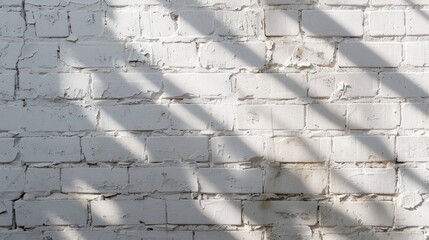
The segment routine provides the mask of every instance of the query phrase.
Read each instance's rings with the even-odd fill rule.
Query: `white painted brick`
[[[69,31],[68,16],[66,11],[40,11],[35,13],[35,21],[36,35],[39,37],[66,37],[69,35]]]
[[[398,226],[428,226],[429,222],[429,215],[427,214],[429,210],[429,201],[426,201],[412,209],[406,209],[404,208],[399,204],[396,205],[395,218],[395,225]]]
[[[21,6],[22,2],[21,0],[0,0],[0,5],[5,6]]]
[[[400,192],[410,192],[429,193],[429,170],[424,168],[400,168],[399,173],[399,182]]]
[[[344,42],[339,44],[338,53],[338,62],[340,67],[398,67],[402,60],[402,43],[386,42]]]
[[[304,106],[300,105],[240,105],[237,110],[238,124],[238,129],[255,129],[268,130],[272,129],[277,130],[279,129],[292,130],[302,129],[304,126]]]
[[[381,240],[423,240],[424,236],[423,232],[419,231],[407,232],[401,232],[397,231],[399,232],[364,232],[360,233],[360,240],[370,239]]]
[[[368,0],[323,0],[324,3],[328,5],[345,5],[362,6],[366,6],[368,4]]]
[[[25,0],[25,4],[40,6],[58,6],[60,4],[61,0],[27,0],[26,2]]]
[[[401,105],[402,109],[402,122],[401,127],[402,127],[406,129],[417,129],[422,128],[420,129],[428,128],[428,120],[427,116],[429,116],[429,105],[424,103],[405,103]]]
[[[327,169],[323,168],[280,168],[266,168],[266,174],[264,186],[264,193],[295,194],[321,194],[326,193],[326,189],[328,185],[328,173]]]
[[[0,74],[0,100],[11,100],[14,98],[15,90],[15,86],[16,74],[12,73],[6,73],[4,74]]]
[[[125,43],[126,49],[126,59],[132,67],[137,66],[137,63],[144,64],[150,64],[153,62],[152,59],[152,44],[148,42],[127,42]]]
[[[15,143],[15,139],[11,138],[0,138],[0,163],[7,163],[11,162],[15,160],[17,156],[19,151],[18,148]]]
[[[128,162],[142,160],[146,157],[144,156],[145,144],[145,138],[141,137],[83,137],[81,140],[82,152],[87,162]]]
[[[25,176],[25,168],[15,167],[5,167],[1,168],[0,169],[0,182],[2,183],[0,187],[0,193],[17,192],[23,192],[24,188]]]
[[[125,6],[132,5],[130,6],[137,5],[138,5],[142,3],[140,0],[105,0],[106,4],[109,6],[114,6],[118,7],[121,6]],[[144,2],[150,4],[159,3],[159,1],[157,0],[148,0],[150,1],[146,1]]]
[[[79,68],[116,67],[120,67],[125,65],[124,58],[124,47],[122,43],[118,43],[112,42],[113,43],[101,42],[90,42],[88,43],[62,43],[60,46],[60,59],[66,64],[72,67]]]
[[[186,240],[193,239],[193,232],[191,231],[176,231],[178,230],[170,231],[142,231],[136,230],[134,231],[124,231],[126,232],[120,231],[122,232],[118,234],[120,240],[139,240],[143,239],[164,240],[162,239],[169,240]],[[105,239],[101,239],[99,240],[103,240]],[[117,238],[114,239],[117,240]]]
[[[307,83],[307,79],[305,74],[292,73],[284,74],[271,73],[269,74],[265,73],[259,74],[252,73],[254,74],[241,74],[237,75],[237,92],[239,98],[258,98],[281,99],[286,99],[302,97],[306,97],[308,88]]]
[[[320,203],[320,215],[321,213],[320,224],[323,226],[333,226],[337,225],[344,226],[360,226],[364,225],[371,226],[393,226],[393,221],[394,203],[387,201],[362,201],[360,202],[340,202]]]
[[[363,12],[359,10],[304,10],[302,13],[302,23],[303,29],[307,36],[316,36],[320,37],[327,36],[363,36]]]
[[[19,230],[18,231],[14,230],[10,230],[8,231],[1,231],[0,234],[0,238],[6,240],[38,240],[43,239],[42,233],[38,231],[30,231],[32,232]]]
[[[21,37],[24,35],[25,27],[26,29],[24,18],[22,17],[20,12],[0,12],[0,36],[9,37]]]
[[[167,167],[145,168],[134,168],[129,168],[129,184],[130,192],[142,193],[157,192],[194,192],[198,191],[197,175],[195,169],[191,168]]]
[[[384,97],[427,97],[429,94],[429,74],[425,73],[380,73],[380,91],[379,96]]]
[[[134,37],[140,35],[140,26],[139,21],[140,17],[138,11],[120,10],[108,10],[106,14],[106,33],[107,33],[116,37]]]
[[[401,136],[397,138],[398,162],[427,162],[429,159],[429,149],[426,148],[429,146],[429,136]]]
[[[216,14],[215,33],[222,36],[255,36],[259,34],[261,28],[260,23],[260,16],[258,12],[252,11],[247,11],[217,11]]]
[[[373,11],[369,12],[369,20],[370,34],[373,36],[386,36],[405,35],[405,26],[404,24],[405,20],[404,11],[385,10],[387,11]]]
[[[124,192],[128,185],[128,174],[126,168],[86,168],[77,167],[73,168],[62,168],[61,173],[61,180],[62,192],[83,193],[115,193]]]
[[[265,154],[264,149],[264,138],[257,136],[223,136],[221,137],[217,137],[211,138],[210,143],[211,147],[212,161],[216,163],[239,162],[251,161],[257,159],[263,158]]]
[[[349,98],[362,97],[373,97],[377,94],[378,86],[378,77],[376,73],[369,72],[367,73],[338,73],[335,72],[331,73],[322,73],[310,74],[308,75],[309,93],[309,97],[331,97],[331,99]]]
[[[13,222],[13,205],[12,201],[4,200],[0,200],[0,208],[1,212],[0,217],[0,226],[12,226]],[[7,240],[9,238],[4,237],[1,231],[0,233],[0,237],[3,239]],[[17,238],[12,238],[15,239]]]
[[[16,64],[21,53],[21,50],[23,43],[13,42],[15,43],[9,42],[0,42],[0,66],[4,68],[10,69],[14,69],[16,68]]]
[[[255,168],[251,169],[241,169],[213,168],[201,168],[197,170],[198,174],[199,183],[201,187],[201,192],[206,193],[262,193],[263,186],[263,170]]]
[[[229,74],[216,74],[207,73],[203,74],[164,74],[164,91],[163,98],[192,98],[196,97],[205,98],[215,98],[226,97],[232,94],[232,85]]]
[[[60,168],[28,168],[26,172],[24,188],[25,192],[43,192],[60,191]]]
[[[168,117],[167,119],[168,111],[167,106],[161,105],[120,105],[116,106],[101,106],[100,113],[101,118],[100,121],[100,128],[104,130],[151,130],[164,129],[168,128],[169,124]],[[140,121],[136,121],[136,119],[140,119]]]
[[[400,123],[400,108],[399,104],[347,104],[348,122],[348,127],[351,129],[389,129],[396,128]]]
[[[80,141],[78,137],[30,137],[28,138],[21,138],[19,145],[21,150],[20,152],[21,154],[20,159],[25,162],[78,162],[81,160],[80,151]]]
[[[179,13],[178,26],[178,31],[179,35],[184,36],[208,36],[214,34],[215,16],[214,11],[206,10],[186,10]]]
[[[21,73],[19,80],[19,92],[18,97],[23,99],[30,98],[55,98],[78,99],[84,98],[89,92],[89,74],[72,73],[74,74],[67,73],[57,74],[27,74]]]
[[[24,120],[25,122],[24,112],[25,114],[25,109],[19,104],[11,104],[9,105],[0,105],[0,112],[2,113],[1,118],[0,125],[0,129],[5,130],[17,130],[22,129],[25,125]]]
[[[167,200],[167,215],[168,217],[167,222],[170,224],[200,224],[209,225],[218,224],[237,225],[241,225],[241,202],[237,200],[215,200],[212,199],[208,200]]]
[[[310,129],[334,129],[338,130],[345,129],[346,125],[346,105],[342,104],[310,104],[308,106],[307,127]]]
[[[112,231],[101,230],[103,231],[96,230],[84,231],[86,230],[79,231],[68,230],[64,231],[48,231],[44,232],[44,238],[47,239],[53,240],[72,239],[80,239],[103,240],[117,240],[117,233],[116,233]]]
[[[152,46],[153,50],[153,54],[152,65],[157,65],[161,67],[185,67],[194,68],[197,64],[197,45],[194,43],[157,43]]]
[[[312,3],[315,1],[313,0],[262,0],[262,3],[265,5],[275,5],[292,4],[298,4],[296,3],[307,4]]]
[[[270,141],[269,140],[268,151],[270,152],[272,160],[279,162],[323,162],[328,161],[330,156],[331,150],[331,138],[317,138],[295,137],[277,137]]]
[[[146,146],[146,154],[149,162],[162,162],[166,160],[185,161],[194,161],[203,162],[208,160],[208,138],[203,136],[197,136],[193,137],[187,136],[162,136],[160,137],[151,137],[147,139]]]
[[[32,201],[27,201],[19,200],[15,202],[16,222],[18,226],[38,226],[45,225],[49,226],[56,225],[71,225],[84,226],[87,222],[87,201],[69,200],[54,200]]]
[[[299,20],[298,11],[292,10],[265,10],[265,36],[274,36],[295,35],[299,35]]]
[[[324,41],[325,42],[307,42],[303,43],[289,42],[279,42],[275,43],[275,46],[273,51],[272,62],[283,66],[302,67],[309,67],[313,65],[322,66],[327,66],[333,63],[334,59],[335,46],[333,43]]]
[[[173,129],[188,130],[205,130],[209,129],[218,130],[232,130],[233,127],[234,113],[235,110],[233,105],[229,104],[208,105],[196,104],[172,104],[170,106],[171,120]]]
[[[412,6],[417,5],[426,5],[429,3],[425,0],[372,0],[372,5],[376,6],[389,5],[402,5],[406,6],[408,5]]]
[[[330,174],[330,193],[362,193],[385,194],[394,194],[395,192],[396,176],[395,169],[373,168],[344,168],[340,169],[331,169]]]
[[[263,238],[263,233],[258,231],[247,232],[237,231],[196,231],[195,234],[195,240],[259,240]]]
[[[146,200],[118,200],[92,201],[91,206],[92,224],[95,226],[126,225],[151,224],[166,224],[165,213],[165,200],[156,200],[148,199]]]
[[[427,28],[427,23],[429,14],[429,10],[409,10],[405,12],[406,18],[406,31],[407,35],[427,35],[429,34],[429,30]]]
[[[429,43],[427,42],[408,42],[406,43],[405,44],[405,63],[408,65],[420,67],[427,66],[429,65]]]
[[[313,225],[317,223],[317,203],[315,202],[282,201],[244,201],[243,214],[243,220],[245,224],[256,225],[270,225],[274,223],[290,224],[297,225]]]
[[[131,97],[134,98],[150,98],[157,94],[161,91],[162,75],[158,73],[128,73],[113,72],[109,73],[96,73],[92,74],[92,85],[93,89],[92,93],[95,99],[110,99]]]
[[[342,137],[333,137],[333,160],[339,162],[369,162],[392,161],[395,159],[394,154],[394,137],[376,136],[346,136]]]
[[[140,21],[141,23],[142,33],[143,37],[168,37],[173,35],[176,31],[176,25],[172,18],[174,13],[166,12],[142,12]]]
[[[39,42],[39,43],[34,42],[30,43],[26,43],[22,49],[22,54],[18,63],[18,68],[53,68],[57,66],[57,62],[58,60],[57,56],[58,44],[56,43]]]
[[[71,31],[72,34],[79,37],[95,36],[99,36],[103,34],[104,30],[104,11],[72,11],[69,12]]]
[[[255,69],[259,69],[263,67],[265,63],[265,44],[261,42],[232,43],[228,42],[223,43],[215,42],[200,45],[200,62],[203,67],[208,68],[214,68],[227,69],[238,68]]]

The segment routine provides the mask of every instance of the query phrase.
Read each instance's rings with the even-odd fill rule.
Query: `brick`
[[[69,35],[69,31],[68,16],[66,11],[40,11],[35,13],[35,19],[36,25],[35,23],[36,35],[39,37],[66,37]]]
[[[429,201],[424,201],[424,202],[412,209],[406,209],[401,206],[398,204],[396,205],[395,214],[395,225],[398,226],[405,226],[409,227],[414,226],[428,226],[429,221],[429,217],[427,213],[429,210]]]
[[[65,231],[48,231],[44,232],[44,237],[45,239],[56,240],[60,240],[65,238],[68,239],[80,239],[78,238],[97,240],[117,240],[117,233],[116,233],[112,231],[101,230],[103,231],[95,230],[88,231],[82,230],[78,231],[72,230],[69,230]]]
[[[429,193],[429,170],[424,168],[400,168],[399,171],[399,187],[400,192],[412,192],[425,193]]]
[[[149,162],[162,162],[167,160],[184,161],[196,161],[201,162],[208,161],[208,138],[203,136],[194,137],[188,136],[173,136],[169,137],[165,136],[159,137],[151,137],[147,139],[146,148],[146,154]]]
[[[308,88],[306,75],[293,73],[283,74],[272,73],[268,74],[267,73],[257,74],[253,73],[251,74],[241,74],[237,75],[237,90],[238,98],[245,99],[243,98],[282,99],[289,99],[302,97],[306,97]]]
[[[203,193],[262,193],[263,171],[260,169],[238,169],[238,170],[222,168],[201,168],[197,170],[199,182],[201,189],[200,191]]]
[[[427,128],[428,121],[427,117],[429,114],[429,105],[425,103],[405,103],[401,105],[402,109],[402,119],[401,127],[407,129],[422,129]]]
[[[315,36],[319,37],[328,36],[363,36],[363,12],[359,10],[304,10],[302,13],[302,23],[303,29],[307,36]]]
[[[405,28],[404,24],[405,20],[404,12],[402,11],[386,10],[388,11],[373,11],[369,12],[369,24],[370,32],[371,36],[390,36],[405,35]]]
[[[81,140],[82,152],[87,162],[129,162],[142,160],[146,157],[144,156],[145,146],[145,138],[141,137],[83,137]]]
[[[32,201],[17,200],[15,204],[16,222],[18,226],[38,226],[45,225],[49,226],[62,225],[71,225],[84,226],[87,222],[87,201],[69,200],[54,200]]]
[[[241,202],[237,200],[167,200],[167,214],[168,218],[167,222],[170,224],[195,224],[212,225],[216,224],[233,225],[241,225]]]
[[[15,93],[15,86],[16,74],[12,73],[7,73],[3,74],[0,74],[0,100],[13,100]]]
[[[29,0],[24,3],[26,4],[40,6],[57,6],[59,5],[61,1],[59,0]]]
[[[266,173],[264,187],[264,192],[267,193],[290,194],[321,194],[325,193],[328,185],[328,173],[327,169],[323,168],[310,168],[306,169],[302,168],[266,168]]]
[[[265,156],[264,147],[264,141],[262,137],[254,136],[225,136],[223,137],[215,137],[210,140],[211,150],[212,157],[211,158],[213,162],[218,163],[237,162],[241,162],[250,161],[263,158]]]
[[[427,16],[429,15],[429,11],[427,10],[408,10],[405,12],[406,20],[406,31],[407,35],[428,35],[429,31],[426,27],[427,21]]]
[[[289,239],[311,240],[312,236],[312,232],[309,226],[290,226],[287,224],[274,224],[272,228],[272,230],[267,232],[267,238],[270,239],[274,240]]]
[[[78,137],[29,137],[27,138],[22,138],[19,144],[21,151],[20,150],[21,155],[20,159],[24,162],[78,162],[81,160],[80,151],[80,141]]]
[[[215,33],[221,36],[257,36],[261,28],[260,23],[260,16],[258,12],[254,11],[249,11],[243,10],[241,11],[216,11]]]
[[[429,144],[429,136],[399,136],[397,139],[397,146],[398,162],[427,162],[429,159],[429,152],[426,148]]]
[[[24,128],[25,124],[24,122],[25,120],[24,113],[25,115],[25,109],[19,104],[9,104],[5,105],[0,105],[0,111],[2,112],[0,124],[0,129],[5,130],[18,130]]]
[[[69,13],[71,32],[74,35],[79,37],[100,36],[104,33],[104,15],[105,15],[103,11],[70,11]]]
[[[345,5],[362,6],[366,6],[368,4],[368,0],[323,0],[323,2],[327,5]]]
[[[157,73],[127,73],[111,72],[109,73],[96,73],[92,74],[92,86],[93,90],[92,93],[95,99],[107,99],[130,98],[150,98],[160,93],[161,89],[162,80],[163,78],[161,74]]]
[[[302,67],[306,68],[314,65],[319,66],[327,66],[333,63],[334,59],[335,45],[329,42],[307,42],[303,43],[289,42],[276,42],[273,51],[272,59],[272,63],[277,64],[284,66],[289,66],[301,68]]]
[[[330,193],[338,193],[342,194],[347,193],[360,193],[383,194],[394,194],[395,192],[396,176],[395,169],[371,168],[344,168],[340,169],[331,169],[330,174]]]
[[[13,205],[12,201],[4,200],[0,200],[0,212],[1,210],[0,219],[0,226],[4,226],[2,227],[8,226],[12,226],[13,222]],[[1,233],[0,231],[0,236],[1,238],[6,240],[8,238],[3,237],[2,231]]]
[[[41,42],[37,43],[33,42],[31,43],[27,43],[23,46],[21,55],[20,59],[18,63],[18,68],[28,68],[32,69],[37,68],[53,68],[57,66],[58,56],[57,58],[58,44],[54,43]]]
[[[205,98],[217,98],[226,97],[232,94],[230,75],[228,74],[214,74],[207,73],[203,74],[164,74],[164,91],[163,98],[192,98],[196,97]]]
[[[295,137],[275,137],[271,142],[270,140],[268,147],[272,160],[279,162],[324,162],[329,160],[331,149],[331,138],[317,138]]]
[[[156,200],[148,199],[146,200],[116,200],[94,201],[91,202],[91,208],[92,224],[95,226],[126,225],[153,224],[166,224],[165,213],[165,200]]]
[[[308,106],[307,127],[310,129],[334,129],[338,130],[345,129],[346,125],[346,105],[342,104],[310,104]]]
[[[176,31],[176,25],[172,18],[173,13],[167,12],[142,12],[140,21],[142,30],[143,37],[168,37],[173,35]]]
[[[59,191],[61,187],[60,184],[60,168],[28,168],[25,175],[25,181],[24,188],[25,192],[44,192]]]
[[[184,36],[208,36],[214,34],[215,19],[215,15],[214,11],[206,10],[186,10],[179,13],[178,26],[178,31],[179,35]]]
[[[25,34],[24,33],[26,27],[24,18],[22,17],[20,12],[0,12],[0,36],[9,37],[21,37]]]
[[[208,68],[233,69],[234,68],[259,69],[263,67],[265,63],[265,44],[262,42],[231,43],[226,43],[212,42],[200,46],[200,62],[203,67]]]
[[[377,94],[378,86],[378,77],[376,73],[338,73],[332,72],[334,73],[317,73],[308,75],[309,95],[311,97],[329,97],[332,99],[354,98],[359,97],[373,97]]]
[[[400,108],[399,104],[351,104],[347,105],[348,119],[348,127],[351,129],[391,129],[395,128],[400,125]]]
[[[0,5],[5,6],[20,6],[22,5],[22,1],[20,0],[0,0]]]
[[[263,4],[268,5],[275,5],[292,4],[296,4],[297,2],[297,0],[262,0]],[[309,4],[315,2],[312,0],[299,0],[299,3],[304,4]]]
[[[18,61],[18,59],[21,53],[21,49],[23,45],[23,43],[15,42],[14,43],[10,42],[0,42],[0,66],[7,69],[15,69]]]
[[[0,193],[4,194],[5,193],[23,192],[24,188],[25,176],[25,168],[15,167],[4,167],[0,168],[0,182],[2,182],[1,186],[0,187]]]
[[[128,184],[128,174],[126,168],[86,168],[77,167],[73,168],[62,168],[61,173],[61,180],[62,192],[83,193],[117,193],[126,191]]]
[[[249,232],[237,231],[196,231],[195,234],[195,240],[258,240],[262,239],[263,235],[262,232],[256,231]]]
[[[401,5],[405,6],[410,5],[408,6],[420,5],[424,5],[428,4],[428,2],[424,0],[372,0],[372,5],[376,6],[389,5]]]
[[[267,225],[275,223],[289,224],[300,225],[313,225],[317,223],[317,202],[308,202],[286,201],[244,201],[243,214],[243,220],[245,224],[256,225]]]
[[[402,47],[401,43],[387,42],[344,42],[339,44],[338,61],[340,67],[398,67],[402,60]]]
[[[323,227],[339,225],[342,226],[359,226],[363,225],[372,226],[393,226],[393,221],[394,203],[387,201],[363,201],[361,202],[340,202],[320,203],[321,218],[320,223]]]
[[[118,234],[121,240],[122,239],[131,240],[150,239],[154,239],[159,240],[157,239],[176,240],[186,240],[193,239],[193,232],[191,231],[176,231],[178,230],[170,231],[142,231],[136,230],[134,231],[122,231]]]
[[[18,97],[23,99],[36,98],[55,98],[78,99],[82,99],[89,94],[89,83],[90,79],[88,74],[73,73],[73,74],[68,73],[56,74],[48,73],[50,74],[33,74],[21,73],[19,80],[19,90]]]
[[[43,239],[41,232],[37,231],[30,231],[32,232],[26,231],[22,231],[10,230],[8,231],[1,231],[0,234],[0,239],[9,240],[38,240]]]
[[[133,105],[101,106],[100,109],[100,128],[104,130],[150,130],[165,129],[169,127],[169,122],[167,118],[168,110],[166,106],[160,105],[151,105]],[[136,121],[136,119],[140,119],[142,121]]]
[[[157,43],[152,45],[153,50],[152,51],[153,57],[151,65],[155,65],[163,67],[183,67],[194,68],[197,64],[197,45],[194,43]]]
[[[394,154],[394,137],[376,136],[346,136],[342,137],[333,137],[333,160],[337,162],[371,162],[392,161],[395,159]]]
[[[129,186],[130,192],[140,193],[161,192],[194,192],[198,191],[197,175],[195,169],[191,168],[167,167],[154,167],[149,168],[129,168]]]
[[[425,73],[380,73],[380,91],[379,96],[384,97],[425,97],[429,95],[429,82],[427,79],[429,76],[429,74]]]
[[[298,11],[292,10],[265,10],[265,36],[276,36],[295,35],[299,35],[299,20]]]
[[[9,163],[13,161],[17,158],[19,150],[15,143],[15,139],[11,138],[0,138],[0,163]]]
[[[118,43],[112,42],[113,43],[99,42],[91,42],[87,43],[62,43],[60,46],[60,58],[65,64],[75,68],[103,68],[120,67],[125,66],[124,55],[124,47],[122,43]]]
[[[300,105],[240,105],[237,110],[238,124],[238,129],[245,129],[276,130],[280,129],[285,130],[296,130],[304,128],[304,106]]]
[[[140,17],[138,11],[108,10],[106,14],[106,32],[111,35],[118,37],[134,37],[140,35],[140,26],[139,21]]]
[[[201,104],[171,104],[170,108],[172,127],[173,129],[186,130],[206,130],[210,129],[217,130],[232,130],[233,126],[234,114],[234,106],[230,104],[205,105]]]
[[[367,239],[392,240],[420,240],[424,239],[424,235],[421,231],[405,232],[395,232],[391,231],[393,232],[363,232],[359,234],[361,240]]]
[[[405,44],[405,63],[412,66],[421,67],[428,66],[429,64],[429,43],[427,42],[408,42],[406,43]]]

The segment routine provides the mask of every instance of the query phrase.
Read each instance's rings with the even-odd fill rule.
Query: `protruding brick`
[[[407,35],[428,35],[429,31],[426,26],[427,26],[427,16],[429,16],[429,11],[420,9],[418,10],[409,10],[405,12],[406,18],[406,29]]]
[[[418,136],[399,136],[397,139],[398,162],[425,162],[429,161],[429,152],[427,148],[429,145],[429,136],[422,136],[416,135]]]
[[[400,192],[412,192],[425,193],[429,193],[429,170],[424,168],[400,168],[399,173]]]
[[[106,32],[113,36],[120,37],[134,37],[140,35],[140,22],[139,24],[140,18],[138,11],[122,10],[108,10],[106,16],[106,28],[107,28]]]
[[[429,104],[425,103],[404,103],[401,105],[402,109],[401,113],[402,115],[401,122],[401,127],[407,129],[423,129],[428,128],[428,126],[429,120],[427,116],[429,116]]]
[[[333,137],[333,160],[339,162],[371,162],[390,161],[394,160],[394,137],[376,136],[345,136],[343,137]]]
[[[292,10],[265,10],[265,36],[276,36],[295,35],[299,35],[299,20],[298,11]]]
[[[26,29],[24,18],[22,17],[20,12],[0,12],[0,36],[7,37],[21,37],[24,35],[25,27]]]
[[[66,11],[41,11],[35,13],[35,17],[36,25],[35,23],[36,31],[36,35],[39,37],[66,37],[69,35],[68,16]]]
[[[369,12],[369,20],[370,34],[373,36],[388,36],[405,35],[405,28],[404,24],[405,20],[404,12],[402,11],[386,10],[388,11],[373,11]]]
[[[261,28],[260,25],[260,17],[259,12],[253,11],[249,11],[243,10],[245,11],[217,11],[216,14],[215,33],[222,36],[257,36]]]
[[[402,43],[384,42],[344,42],[339,44],[338,53],[338,63],[340,67],[398,67],[402,60]]]
[[[380,91],[379,96],[384,97],[397,98],[420,97],[429,97],[429,73],[380,73]]]
[[[348,121],[348,127],[351,129],[392,129],[398,127],[400,124],[400,109],[399,104],[379,104],[353,104],[347,105]]]
[[[70,11],[69,14],[70,19],[71,33],[76,36],[80,37],[99,36],[103,34],[105,25],[104,24],[104,11]]]
[[[304,32],[309,36],[316,36],[320,37],[327,36],[363,36],[363,12],[359,10],[304,10],[302,14],[302,23]]]
[[[421,67],[428,66],[429,64],[429,42],[428,42],[422,41],[424,42],[409,42],[405,43],[405,63],[412,66]]]

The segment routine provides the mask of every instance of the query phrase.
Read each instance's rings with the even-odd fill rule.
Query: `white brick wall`
[[[183,240],[270,240],[291,239],[314,240],[374,239],[393,240],[423,240],[428,238],[429,206],[428,134],[429,58],[429,2],[425,0],[182,0],[0,0],[0,239],[11,240],[105,239],[110,240],[168,239]]]

